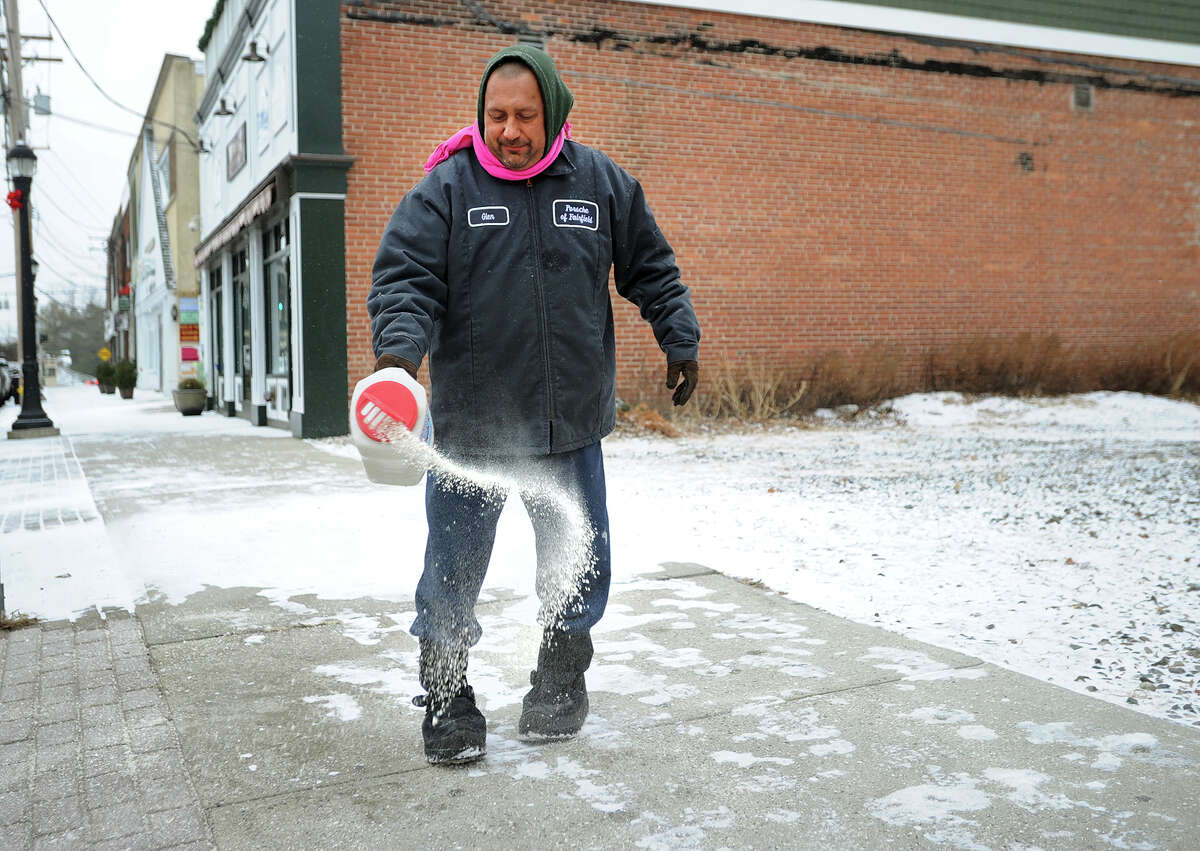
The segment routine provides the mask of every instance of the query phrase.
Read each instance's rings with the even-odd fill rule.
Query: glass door
[[[291,372],[290,353],[290,303],[288,257],[288,222],[285,217],[263,231],[265,330],[268,395],[277,411],[284,412],[290,409],[290,376]]]
[[[211,354],[212,372],[208,382],[208,394],[219,404],[223,397],[224,375],[223,293],[219,266],[210,269],[209,276],[210,285],[209,304],[209,350]]]
[[[240,376],[240,385],[238,389],[242,407],[250,404],[252,374],[254,366],[253,359],[251,303],[246,246],[234,250],[232,258],[232,276],[234,305],[234,322],[235,374]]]

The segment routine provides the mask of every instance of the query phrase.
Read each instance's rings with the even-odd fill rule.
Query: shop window
[[[284,376],[290,374],[290,294],[288,252],[288,222],[286,218],[263,230],[264,290],[268,372],[273,375]]]

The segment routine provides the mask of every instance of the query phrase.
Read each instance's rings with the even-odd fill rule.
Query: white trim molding
[[[1070,53],[1196,66],[1200,66],[1200,45],[1082,31],[904,9],[837,0],[682,0],[654,0],[651,4],[848,27]]]
[[[300,192],[295,192],[290,197],[302,200],[340,200],[344,201],[347,198],[345,193]]]

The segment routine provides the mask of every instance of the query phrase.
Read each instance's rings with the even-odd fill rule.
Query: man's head
[[[534,165],[544,156],[547,143],[543,103],[536,77],[526,64],[516,59],[508,59],[496,66],[485,83],[483,111],[483,138],[488,148],[506,168],[519,171]]]
[[[562,129],[573,103],[573,97],[559,75],[551,58],[544,51],[526,44],[519,44],[501,50],[490,59],[481,80],[478,101],[478,127],[489,150],[509,169],[522,170],[534,165],[544,156],[550,144]]]

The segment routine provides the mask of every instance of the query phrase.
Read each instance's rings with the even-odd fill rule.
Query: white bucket
[[[431,455],[418,445],[404,446],[408,441],[392,442],[386,432],[398,426],[407,429],[414,438],[427,446],[433,442],[433,425],[424,388],[404,368],[390,367],[376,372],[357,383],[352,396],[349,419],[352,440],[360,455],[368,478],[375,483],[398,485],[415,485],[422,479]]]

